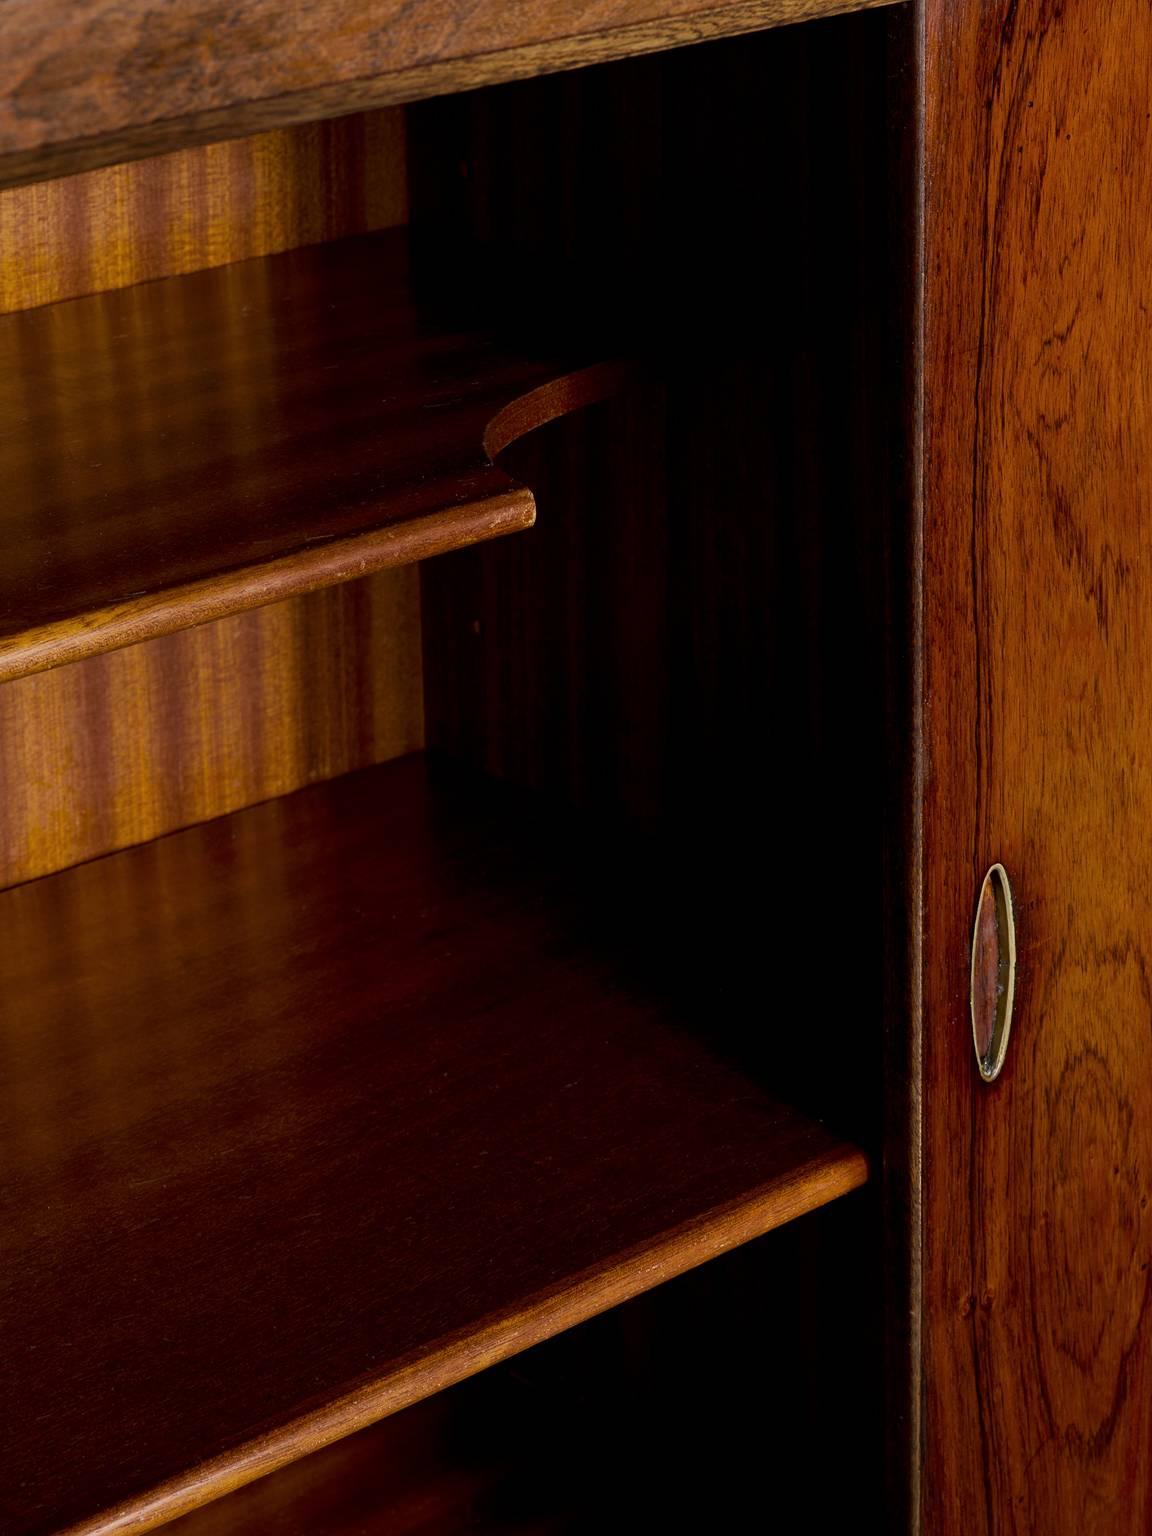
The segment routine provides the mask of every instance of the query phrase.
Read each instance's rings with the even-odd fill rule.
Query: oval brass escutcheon
[[[970,1005],[974,1045],[981,1077],[987,1082],[994,1081],[1003,1066],[1011,1028],[1015,987],[1016,947],[1013,904],[1010,884],[1004,867],[997,862],[988,870],[980,890],[973,933],[970,980]]]

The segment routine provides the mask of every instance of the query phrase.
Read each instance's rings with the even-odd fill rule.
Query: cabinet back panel
[[[412,568],[402,568],[0,686],[0,782],[4,787],[4,814],[0,821],[0,885],[9,885],[286,793],[310,783],[420,749],[423,731],[419,590]]]
[[[501,777],[614,813],[663,822],[693,876],[714,892],[699,922],[727,929],[724,969],[730,987],[763,995],[764,914],[742,894],[749,880],[780,882],[774,941],[793,961],[773,988],[822,974],[833,929],[850,1021],[790,1051],[788,1087],[828,1114],[841,1106],[856,1137],[875,1134],[881,1083],[882,841],[902,751],[889,682],[904,634],[895,594],[905,527],[903,388],[906,342],[903,137],[889,126],[902,107],[908,13],[866,13],[411,108],[413,238],[418,252],[476,250],[468,266],[529,324],[553,288],[576,323],[656,354],[659,383],[522,439],[506,455],[506,468],[538,493],[538,525],[523,536],[447,556],[423,568],[429,745]],[[728,1019],[726,1044],[776,1071],[780,1045],[755,1024]]]
[[[416,570],[400,569],[0,687],[0,887],[18,883],[337,774],[418,749],[424,734]],[[9,312],[406,221],[403,115],[398,109],[296,128],[0,193],[0,312]]]
[[[0,191],[0,314],[196,270],[407,222],[403,109],[392,109],[288,129]]]

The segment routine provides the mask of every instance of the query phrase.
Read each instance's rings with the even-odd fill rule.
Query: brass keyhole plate
[[[970,982],[970,1004],[973,1038],[980,1075],[985,1082],[992,1082],[1003,1068],[1011,1029],[1015,989],[1016,955],[1015,916],[1010,882],[1003,866],[998,863],[991,866],[984,878],[978,898],[972,943]]]

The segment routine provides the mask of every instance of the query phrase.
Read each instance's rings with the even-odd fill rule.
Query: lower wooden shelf
[[[597,882],[573,877],[569,840],[499,792],[433,784],[422,759],[409,759],[294,795],[0,895],[0,957],[4,1264],[0,1268],[7,1401],[0,1458],[0,1508],[10,1533],[145,1531],[856,1187],[867,1177],[863,1155],[761,1091],[695,1041],[673,1003],[652,998],[597,931]]]

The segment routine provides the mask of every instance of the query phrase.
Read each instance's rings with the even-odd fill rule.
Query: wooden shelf
[[[7,1399],[0,1453],[0,1509],[8,1536],[146,1530],[858,1186],[867,1175],[862,1155],[764,1093],[693,1040],[675,1004],[652,997],[601,919],[611,893],[574,863],[568,837],[494,790],[431,785],[422,759],[407,758],[4,893],[0,905],[5,1258],[0,1270]]]
[[[488,337],[429,330],[411,298],[405,234],[392,230],[0,318],[0,681],[531,525],[534,499],[490,461],[514,437],[607,391],[616,376],[611,368],[570,370],[552,360],[502,350]]]

